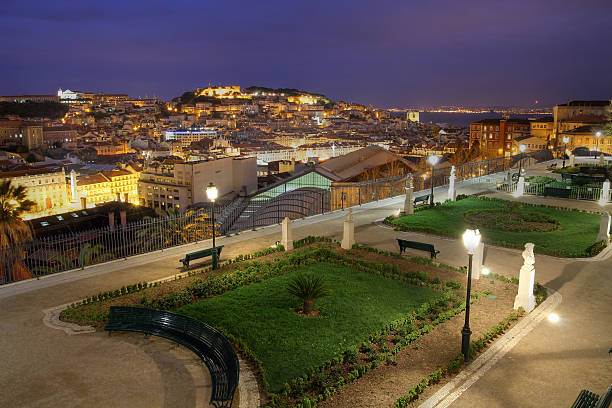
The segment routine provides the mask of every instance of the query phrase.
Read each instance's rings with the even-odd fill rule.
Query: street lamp
[[[434,167],[439,161],[439,157],[434,154],[430,156],[428,160],[431,165],[432,172],[431,181],[431,183],[430,206],[434,206],[434,191],[433,193],[434,185]]]
[[[468,363],[469,359],[470,339],[471,331],[469,327],[469,316],[471,296],[471,286],[472,262],[473,255],[480,242],[481,237],[478,229],[474,230],[467,229],[463,235],[463,241],[464,245],[468,251],[469,260],[468,269],[467,291],[466,300],[466,309],[464,326],[461,332],[462,334],[462,344],[461,351],[464,357],[464,361]]]
[[[213,270],[218,269],[218,265],[217,252],[215,241],[215,201],[218,196],[218,190],[214,183],[210,182],[206,189],[206,193],[207,197],[212,203],[212,217],[211,215],[212,223],[212,266]]]
[[[602,134],[601,131],[597,131],[595,134],[596,138],[596,146],[595,150],[596,152],[599,151],[599,146],[598,148],[599,142],[599,140]]]
[[[563,139],[563,143],[564,141],[565,146],[563,154],[563,169],[565,166],[565,156],[567,152],[567,145],[569,141],[569,137],[568,136],[564,136]]]
[[[519,147],[519,151],[521,152],[519,156],[519,172],[518,174],[520,178],[522,174],[522,158],[524,153],[526,149],[526,145],[525,144],[521,144]]]

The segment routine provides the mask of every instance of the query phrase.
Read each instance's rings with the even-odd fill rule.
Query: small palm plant
[[[310,274],[304,274],[300,275],[297,275],[289,284],[286,290],[291,294],[303,299],[303,305],[302,312],[307,315],[313,312],[313,301],[319,298],[331,295],[332,292],[327,283],[322,277]]]

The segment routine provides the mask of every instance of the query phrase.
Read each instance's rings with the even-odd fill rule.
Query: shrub
[[[312,312],[313,308],[313,301],[318,298],[331,295],[332,292],[327,283],[322,277],[310,274],[303,274],[295,277],[290,283],[286,290],[291,294],[295,295],[303,300],[303,308],[302,310],[304,314],[308,314]]]
[[[607,245],[606,241],[602,240],[593,244],[586,249],[586,252],[588,256],[594,256],[600,253]]]

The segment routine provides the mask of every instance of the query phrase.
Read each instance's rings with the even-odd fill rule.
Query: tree
[[[37,203],[27,199],[27,194],[25,186],[13,186],[10,178],[0,183],[0,245],[2,247],[25,241],[32,238],[32,231],[28,223],[22,220],[21,216],[25,213],[29,212]]]
[[[25,187],[12,185],[11,180],[8,179],[0,183],[0,270],[0,282],[9,281],[15,281],[25,279],[32,277],[31,272],[24,266],[23,261],[24,253],[22,248],[15,245],[32,238],[32,231],[29,224],[21,219],[21,215],[29,211],[35,206],[35,202],[28,200]]]
[[[148,226],[138,232],[137,235],[140,243],[151,249],[153,248],[158,249],[158,244],[163,248],[170,246],[183,244],[199,240],[203,240],[212,237],[212,227],[209,221],[209,216],[204,212],[197,212],[192,210],[182,213],[180,209],[172,207],[166,210],[158,208],[155,210],[158,216],[157,218],[147,216],[142,219],[150,221]]]
[[[72,248],[64,251],[52,251],[49,257],[50,264],[37,267],[34,270],[39,273],[51,273],[51,272],[67,270],[80,267],[81,268],[90,265],[106,261],[114,257],[112,253],[105,252],[104,246],[100,244],[93,245],[90,243],[84,243],[80,248],[78,254],[76,254],[77,247]]]
[[[296,276],[289,284],[286,290],[291,294],[296,296],[303,300],[303,305],[302,312],[307,315],[313,312],[313,301],[319,298],[331,295],[332,292],[327,283],[322,277],[310,274],[302,274]]]

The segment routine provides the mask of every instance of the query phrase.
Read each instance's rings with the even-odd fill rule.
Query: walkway
[[[74,407],[100,405],[119,407],[181,407],[206,406],[207,374],[193,354],[161,339],[144,339],[136,335],[113,336],[109,339],[104,333],[69,336],[62,331],[50,329],[42,324],[42,309],[70,302],[88,295],[144,280],[151,281],[178,272],[179,259],[185,252],[209,247],[211,243],[203,242],[92,267],[84,270],[55,275],[36,281],[28,281],[0,288],[0,348],[4,351],[0,363],[0,380],[3,385],[0,406],[23,407],[42,407],[53,406]],[[536,279],[559,291],[565,299],[558,310],[562,321],[556,325],[545,322],[528,335],[485,376],[474,384],[456,401],[455,406],[495,407],[568,406],[582,387],[601,393],[612,377],[610,360],[606,353],[612,342],[610,311],[612,307],[612,286],[609,276],[609,261],[587,262],[536,255]],[[375,223],[403,206],[403,196],[367,204],[354,210],[357,242],[395,250],[394,240],[398,236],[410,236],[419,234],[390,231]],[[280,227],[276,225],[218,240],[224,247],[222,260],[267,247],[280,238]],[[294,221],[294,240],[309,235],[325,235],[340,239],[345,212],[336,212]],[[517,276],[522,261],[520,251],[501,248],[489,248],[486,263],[494,272]],[[460,241],[422,236],[441,248],[439,261],[460,266],[468,260]],[[459,186],[458,193],[473,193],[490,189],[493,183],[473,183]],[[436,188],[437,199],[446,199],[446,188]]]

